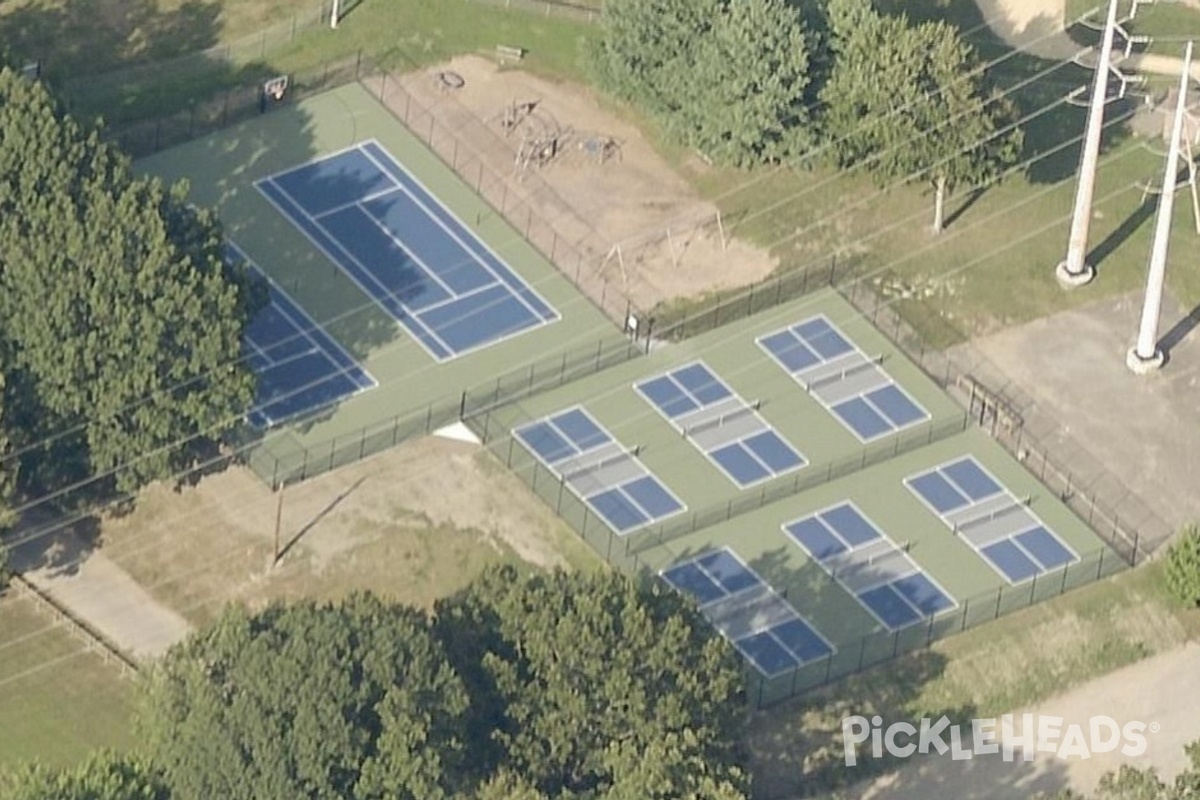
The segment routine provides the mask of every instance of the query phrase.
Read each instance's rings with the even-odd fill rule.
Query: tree
[[[52,447],[32,448],[22,458],[22,480],[49,489],[135,461],[116,475],[117,488],[127,489],[185,466],[193,451],[176,443],[210,441],[234,424],[253,398],[254,379],[239,359],[244,326],[262,299],[243,269],[225,264],[221,229],[213,213],[188,205],[183,184],[165,188],[155,179],[134,176],[129,159],[57,109],[43,86],[6,70],[0,73],[0,234],[0,352],[6,354],[8,432],[19,448],[56,433]]]
[[[806,97],[810,46],[804,23],[797,9],[784,0],[612,0],[605,5],[602,36],[584,52],[596,84],[651,114],[676,141],[698,149],[719,163],[740,166],[776,161],[793,156],[807,139]]]
[[[13,494],[15,485],[16,460],[12,455],[5,432],[4,395],[5,384],[4,379],[4,360],[0,356],[0,590],[4,589],[8,581],[8,552],[4,544],[4,535],[13,523],[15,516],[12,511]]]
[[[808,113],[805,102],[809,64],[809,44],[797,10],[782,0],[731,0],[713,22],[712,30],[696,44],[695,62],[675,77],[675,94],[683,99],[671,125],[683,140],[720,163],[743,167],[786,159],[798,153],[808,141]]]
[[[1190,607],[1200,607],[1200,530],[1194,524],[1183,531],[1177,541],[1168,549],[1165,560],[1165,581],[1170,592],[1182,603]]]
[[[1003,95],[987,87],[976,53],[952,26],[940,21],[911,26],[906,17],[880,14],[871,7],[870,0],[831,0],[829,9],[834,55],[832,72],[820,95],[825,105],[824,130],[833,160],[841,167],[866,167],[881,183],[921,178],[933,185],[935,200],[933,231],[940,232],[943,227],[946,195],[960,185],[977,185],[995,177],[1018,159],[1024,138],[1014,123],[1017,109]]]
[[[658,585],[642,587],[620,574],[579,575],[560,572],[523,575],[507,567],[489,572],[454,599],[438,604],[436,630],[471,689],[474,701],[489,693],[499,702],[482,701],[482,707],[500,709],[492,736],[502,749],[504,765],[523,781],[526,797],[532,788],[551,798],[586,796],[620,800],[693,799],[732,800],[745,797],[746,784],[734,743],[744,706],[739,664],[732,650],[680,596]]]
[[[242,609],[229,610],[214,624],[173,649],[152,672],[143,698],[142,737],[152,762],[161,767],[177,800],[293,800],[298,797],[334,800],[436,800],[450,796],[462,756],[463,720],[468,697],[431,634],[422,613],[360,594],[333,606],[306,601],[290,607],[272,606],[253,616]]]
[[[602,88],[637,105],[650,114],[661,118],[679,110],[680,101],[672,92],[696,61],[695,52],[710,31],[722,5],[721,0],[609,0],[601,17],[603,35],[585,45],[584,59],[596,83]]]
[[[101,752],[94,755],[80,765],[67,770],[53,770],[43,766],[33,765],[17,770],[0,783],[0,800],[169,800],[171,795],[160,774],[144,761],[133,757]]]
[[[1139,769],[1124,764],[1117,772],[1110,772],[1101,777],[1094,792],[1089,796],[1091,800],[1193,800],[1200,795],[1200,741],[1187,745],[1184,749],[1190,765],[1170,783],[1164,782],[1153,767]],[[1046,800],[1090,800],[1083,796],[1071,790],[1065,790],[1051,796]]]

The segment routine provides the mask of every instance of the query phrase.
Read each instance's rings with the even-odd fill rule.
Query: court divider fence
[[[1080,560],[1058,571],[1042,575],[1020,585],[1002,585],[993,590],[958,600],[959,605],[924,622],[894,631],[881,630],[840,646],[832,654],[775,677],[767,677],[751,668],[746,669],[748,699],[755,708],[766,707],[819,687],[830,684],[930,646],[937,641],[962,632],[1128,569],[1128,564],[1107,548],[1099,547],[1080,556]],[[776,587],[784,597],[812,591],[812,585],[799,576],[789,585]]]
[[[758,492],[738,500],[699,509],[626,536],[618,535],[558,476],[510,434],[513,429],[533,420],[518,404],[494,406],[464,421],[494,456],[564,520],[609,564],[650,581],[684,553],[673,552],[671,544],[684,536],[934,442],[962,432],[973,422],[969,414],[930,423],[897,437],[895,441],[864,447],[859,454],[824,464],[812,464],[791,478],[775,481]],[[924,623],[897,631],[878,631],[842,645],[830,655],[769,679],[747,665],[747,700],[758,709],[842,679],[920,649],[942,639],[1126,569],[1129,565],[1108,548],[1101,547],[1081,555],[1080,560],[1064,569],[1016,586],[1005,586],[961,600],[956,608]],[[785,597],[812,592],[812,575],[803,572],[792,577],[790,583],[773,585]],[[834,583],[823,571],[817,580]]]
[[[757,491],[747,492],[727,502],[688,511],[624,536],[616,534],[583,503],[582,510],[567,518],[600,554],[612,562],[614,554],[624,560],[809,489],[825,484],[965,431],[971,422],[969,416],[964,413],[954,417],[937,419],[904,431],[889,439],[864,445],[857,453],[823,463],[812,463],[788,476],[768,481]],[[493,406],[464,420],[468,426],[504,465],[523,478],[561,516],[565,505],[574,495],[559,477],[537,459],[511,435],[512,430],[532,420],[520,406]],[[549,496],[537,491],[548,483],[554,484]]]
[[[276,433],[269,433],[257,443],[235,445],[257,476],[273,488],[290,485],[354,462],[472,416],[488,415],[493,408],[516,403],[533,394],[552,389],[625,362],[644,354],[643,346],[635,340],[614,335],[585,346],[553,354],[491,380],[462,390],[459,394],[413,408],[389,418],[372,423],[352,432],[311,444],[301,444],[288,429],[304,423],[298,420]],[[329,413],[327,408],[313,414]]]

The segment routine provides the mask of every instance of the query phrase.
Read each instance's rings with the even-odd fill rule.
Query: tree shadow
[[[37,506],[24,511],[5,539],[9,552],[9,568],[18,573],[33,572],[44,572],[51,578],[75,575],[100,544],[100,527],[98,519],[93,515],[62,512],[49,507]]]
[[[186,0],[176,8],[164,11],[155,0],[33,0],[0,16],[0,41],[5,42],[8,57],[19,63],[38,60],[42,65],[42,74],[56,84],[162,58],[171,58],[200,51],[216,44],[219,37],[221,4],[213,0]]]

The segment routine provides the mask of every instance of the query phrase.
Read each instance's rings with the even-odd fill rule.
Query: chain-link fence
[[[557,353],[479,385],[464,389],[457,395],[431,402],[386,419],[371,423],[355,431],[314,443],[302,443],[286,429],[266,435],[261,441],[240,446],[243,458],[262,480],[273,488],[296,483],[386,450],[407,440],[430,433],[472,415],[488,415],[492,409],[516,403],[533,394],[554,388],[625,362],[645,352],[635,340],[612,336],[587,346]],[[327,413],[328,407],[312,413]]]
[[[105,135],[136,159],[217,131],[243,120],[251,118],[265,111],[262,81],[254,81],[223,92],[202,103],[196,103],[184,111],[128,125],[110,127]],[[326,62],[316,67],[289,75],[287,102],[294,102],[324,91],[353,82],[372,67],[361,51],[350,56]]]
[[[1116,508],[1086,486],[1104,484],[1095,476],[1108,474],[1100,463],[1068,465],[1030,431],[1013,402],[1001,390],[991,387],[946,351],[927,348],[921,336],[899,314],[894,304],[886,301],[866,281],[854,280],[837,285],[839,292],[899,349],[907,354],[929,377],[966,407],[968,414],[1045,486],[1052,491],[1129,564],[1136,565],[1153,553],[1171,534],[1170,527],[1140,500],[1126,492],[1121,494],[1121,509]],[[991,368],[988,373],[999,374],[998,370]]]
[[[63,100],[73,112],[85,115],[100,115],[110,122],[121,122],[138,107],[129,101],[145,95],[163,97],[170,93],[178,96],[207,77],[228,75],[248,65],[265,60],[268,54],[290,43],[299,35],[328,19],[331,8],[330,0],[308,0],[311,4],[288,15],[281,15],[278,21],[258,33],[172,59],[155,60],[105,72],[73,76],[56,82]]]
[[[826,288],[849,278],[859,266],[859,259],[847,256],[839,257],[835,255],[828,258],[827,263],[810,263],[799,268],[778,270],[762,280],[751,285],[712,294],[701,304],[684,302],[663,304],[650,312],[646,334],[662,340],[680,341],[793,300],[815,290]]]
[[[931,618],[927,622],[893,631],[879,631],[842,646],[830,655],[783,674],[769,678],[748,668],[747,696],[755,707],[765,707],[818,687],[829,684],[926,647],[937,641],[1044,601],[1127,569],[1128,565],[1106,548],[1099,547],[1080,556],[1080,560],[1062,569],[1017,585],[1002,585],[995,589],[966,598],[954,609]],[[783,596],[812,591],[811,584],[797,582],[794,586],[777,586]]]
[[[618,534],[569,487],[562,476],[547,467],[513,437],[511,431],[532,419],[517,403],[495,406],[465,419],[467,426],[483,441],[488,450],[565,521],[607,562],[624,571],[652,578],[674,558],[668,543],[692,532],[715,525],[813,487],[853,473],[965,430],[972,423],[969,415],[931,423],[888,442],[864,447],[861,453],[826,464],[814,464],[790,480],[780,481],[738,500],[705,508],[624,537]],[[827,657],[771,678],[747,667],[747,696],[755,707],[763,707],[857,673],[923,647],[938,640],[1108,576],[1127,568],[1127,562],[1103,546],[1085,554],[1065,569],[1016,586],[1005,586],[966,599],[955,609],[923,624],[893,632],[881,631],[861,637]],[[784,597],[813,591],[808,573],[776,587]]]
[[[562,0],[465,0],[467,1],[549,16],[557,16],[594,24],[599,21],[603,8],[603,0],[577,0],[573,3]]]

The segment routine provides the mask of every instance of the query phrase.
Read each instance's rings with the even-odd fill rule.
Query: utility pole
[[[1147,374],[1160,368],[1165,360],[1165,355],[1158,345],[1158,329],[1164,284],[1180,147],[1186,110],[1193,42],[1189,41],[1186,46],[1177,100],[1156,220],[1155,234],[1148,271],[1146,291],[1137,341],[1127,354],[1126,363],[1130,370],[1138,374]]]
[[[330,17],[330,25],[331,29],[337,29],[340,15],[340,0],[332,0],[332,9]]]
[[[1063,288],[1075,288],[1089,283],[1095,276],[1094,266],[1085,263],[1092,210],[1092,206],[1107,94],[1109,74],[1118,0],[1110,0],[1095,76],[1079,170],[1076,196],[1066,259],[1057,265],[1056,278]]]

